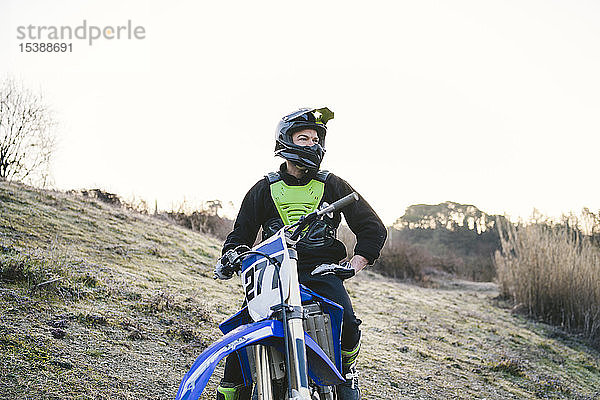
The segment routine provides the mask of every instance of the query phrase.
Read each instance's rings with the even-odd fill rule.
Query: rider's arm
[[[263,179],[255,184],[248,192],[243,200],[238,214],[235,221],[233,231],[227,237],[224,244],[222,252],[223,254],[228,250],[232,249],[240,245],[245,245],[251,248],[254,243],[259,229],[264,218],[265,210],[265,190],[269,191],[268,183]]]
[[[354,256],[350,262],[357,272],[367,265],[372,265],[378,257],[387,237],[387,231],[383,223],[375,212],[361,195],[358,201],[341,210],[349,227],[356,236],[357,242],[354,251]],[[355,190],[344,180],[332,174],[331,181],[333,188],[337,191],[336,195],[339,199]]]

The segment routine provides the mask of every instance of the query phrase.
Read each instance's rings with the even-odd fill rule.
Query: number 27
[[[246,270],[244,274],[244,284],[246,292],[246,297],[249,302],[256,296],[260,295],[262,290],[262,285],[266,268],[268,264],[267,259],[261,262],[254,265]],[[277,273],[273,273],[273,277],[272,282],[271,289],[275,289],[278,288],[278,280]],[[283,260],[283,256],[274,257],[280,262]],[[255,286],[255,273],[258,272],[258,278]]]

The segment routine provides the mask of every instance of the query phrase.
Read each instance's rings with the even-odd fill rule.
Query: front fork
[[[258,395],[258,400],[268,400],[272,399],[272,392],[273,394],[272,386],[270,364],[267,347],[263,345],[254,345],[254,355],[256,370],[256,391]]]
[[[287,314],[288,346],[290,357],[290,365],[291,369],[290,374],[291,385],[293,393],[291,399],[310,399],[310,393],[308,385],[308,377],[306,351],[306,347],[304,338],[303,317],[303,313],[297,269],[297,258],[296,251],[290,246],[290,256],[291,270],[289,286],[289,295],[287,302],[289,309],[289,314]]]
[[[303,313],[297,269],[297,254],[292,244],[288,249],[290,257],[290,267],[289,296],[285,299],[286,309],[285,316],[284,327],[287,331],[289,362],[290,366],[288,378],[291,385],[291,393],[286,389],[286,400],[310,400],[310,391],[308,385],[308,376],[306,352],[306,346],[304,338]],[[272,357],[267,346],[261,345],[255,345],[253,351],[255,366],[256,377],[255,381],[258,400],[273,400],[273,392],[272,377],[278,373],[271,368],[277,368],[270,363]]]

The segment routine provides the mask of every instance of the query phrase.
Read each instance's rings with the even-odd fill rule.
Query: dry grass
[[[529,314],[565,328],[570,331],[580,332],[600,345],[600,250],[587,238],[578,232],[564,225],[555,225],[548,223],[535,223],[517,226],[505,224],[500,227],[502,247],[502,252],[497,253],[495,259],[502,293],[512,298],[516,304],[521,304],[528,310]]]
[[[363,349],[358,362],[364,386],[364,399],[581,399],[600,399],[600,374],[593,370],[599,363],[599,353],[551,326],[530,320],[524,316],[512,313],[509,304],[496,300],[498,293],[495,284],[458,281],[447,282],[445,289],[424,288],[392,281],[367,271],[346,283],[353,300],[357,314],[363,321],[361,327],[364,336]]]

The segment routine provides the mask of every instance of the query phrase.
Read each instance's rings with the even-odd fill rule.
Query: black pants
[[[355,316],[350,299],[342,281],[336,276],[331,274],[316,276],[310,275],[310,271],[299,269],[299,282],[303,284],[318,294],[331,300],[344,308],[341,341],[342,349],[347,350],[351,350],[355,348],[360,338],[360,331],[359,326],[362,321]],[[239,384],[243,382],[239,360],[236,352],[227,357],[226,362],[223,381],[236,384]]]

